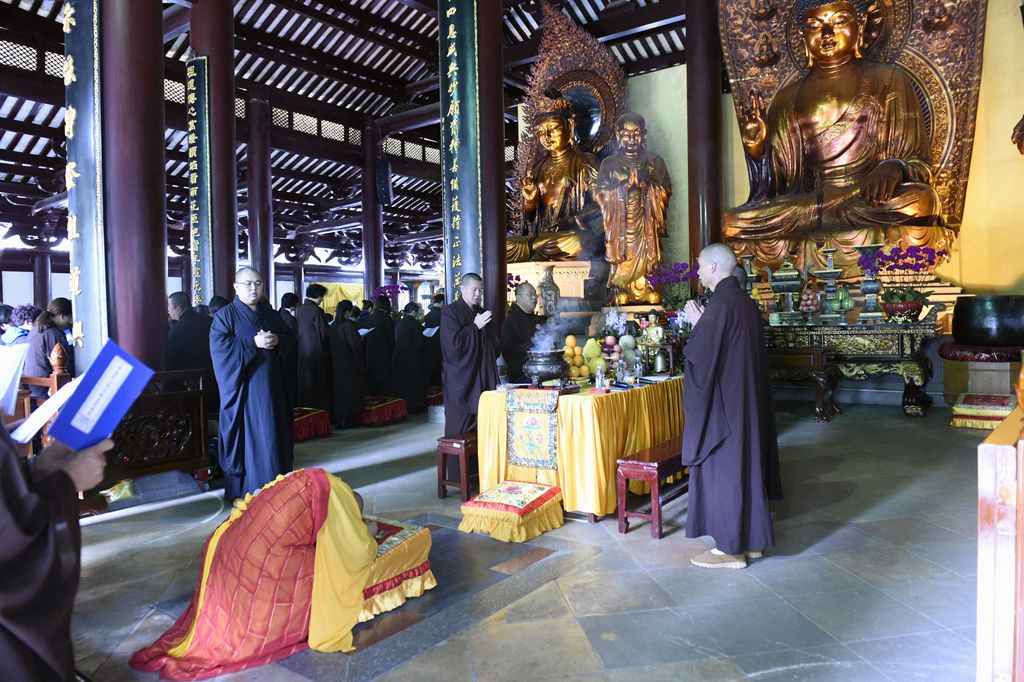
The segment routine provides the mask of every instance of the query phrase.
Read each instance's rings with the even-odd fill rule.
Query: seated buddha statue
[[[810,71],[805,76],[779,89],[765,115],[762,102],[755,96],[741,118],[740,127],[751,179],[751,196],[746,204],[726,211],[722,220],[723,237],[740,254],[753,254],[759,263],[776,268],[787,253],[797,252],[797,266],[824,265],[815,241],[838,249],[834,260],[847,276],[858,274],[856,246],[889,242],[941,248],[952,242],[952,232],[941,224],[941,202],[932,185],[929,147],[921,107],[909,78],[898,66],[870,62],[861,57],[866,16],[864,0],[846,1],[797,0],[793,20],[799,20]]]
[[[579,151],[575,146],[573,134],[573,117],[571,105],[566,99],[553,99],[550,109],[535,115],[534,122],[538,141],[545,152],[544,156],[529,169],[521,181],[524,233],[507,237],[507,262],[576,260],[591,258],[599,247],[599,241],[589,224],[600,219],[600,210],[592,197],[597,173],[597,162],[595,156]]]

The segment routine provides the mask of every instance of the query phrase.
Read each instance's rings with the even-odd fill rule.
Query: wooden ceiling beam
[[[637,35],[658,29],[665,30],[675,26],[682,26],[685,22],[687,0],[663,0],[655,4],[602,18],[580,26],[602,43],[612,43],[629,39]],[[530,64],[536,60],[540,39],[539,31],[529,39],[523,42],[504,48],[504,62],[505,68],[521,67]]]
[[[351,71],[355,68],[362,68],[365,72],[369,69],[344,59],[310,49],[300,44],[288,41],[241,26],[235,32],[235,48],[243,52],[247,52],[275,63],[290,66],[375,94],[381,95],[395,101],[401,101],[405,96],[400,82],[388,83],[391,79],[379,76],[374,80],[358,76]]]
[[[398,0],[399,3],[405,6],[420,12],[436,19],[438,15],[437,0]]]
[[[360,24],[381,31],[384,35],[391,34],[395,37],[407,41],[418,48],[426,54],[436,63],[438,59],[438,47],[436,39],[426,37],[423,32],[407,28],[398,24],[391,20],[378,16],[367,10],[362,9],[352,2],[342,2],[338,0],[317,0],[323,5],[328,8],[334,9],[342,15],[354,20]]]
[[[374,31],[360,24],[347,21],[345,17],[332,14],[305,4],[297,0],[271,0],[273,4],[301,15],[306,16],[319,23],[326,24],[348,34],[376,44],[386,49],[415,59],[436,69],[438,58],[438,50],[428,50],[418,45],[408,45]]]

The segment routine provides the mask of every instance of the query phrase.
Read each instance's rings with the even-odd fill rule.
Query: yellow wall
[[[959,284],[972,293],[1009,293],[1024,294],[1024,159],[1009,140],[1012,129],[1024,112],[1024,87],[1020,84],[1024,59],[1024,29],[1018,3],[1007,0],[988,0],[988,7],[982,79],[973,152],[962,228],[950,263],[939,271],[943,277]]]
[[[1009,141],[1010,133],[1024,111],[1024,32],[1018,3],[1007,0],[988,0],[983,72],[972,161],[962,229],[950,262],[938,274],[974,293],[1024,293],[1024,159]],[[647,118],[649,148],[664,157],[672,177],[674,193],[669,208],[669,237],[665,243],[665,260],[685,260],[688,255],[685,65],[630,78],[628,82],[629,107]],[[730,95],[722,96],[723,139],[723,207],[735,206],[746,200],[749,187],[735,112]]]
[[[664,257],[666,262],[688,260],[688,202],[686,80],[686,67],[681,65],[628,79],[629,108],[645,117],[648,131],[647,142],[649,150],[663,156],[671,176],[674,192],[670,201],[667,221],[670,236],[664,241]],[[735,206],[746,200],[749,188],[736,116],[730,95],[723,95],[721,104],[723,125],[723,180],[724,186],[723,207]]]

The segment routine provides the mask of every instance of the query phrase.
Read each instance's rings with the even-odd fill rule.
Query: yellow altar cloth
[[[615,511],[616,503],[616,463],[618,459],[635,453],[681,434],[683,426],[683,379],[677,378],[624,391],[600,395],[582,394],[560,396],[557,410],[557,469],[542,469],[513,465],[507,461],[507,421],[505,392],[493,391],[482,393],[478,408],[478,452],[481,490],[488,490],[505,480],[533,482],[556,486],[562,490],[564,510],[607,516]]]

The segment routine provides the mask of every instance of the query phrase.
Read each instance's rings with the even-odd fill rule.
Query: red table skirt
[[[426,402],[427,406],[443,405],[443,401],[442,388],[438,386],[439,387],[432,387],[428,388],[426,396]]]
[[[366,396],[364,400],[364,410],[353,418],[355,425],[374,426],[392,423],[408,416],[407,402],[403,399],[388,397]]]
[[[293,410],[293,440],[297,442],[332,434],[333,428],[329,413],[324,410],[312,408],[298,407]]]

